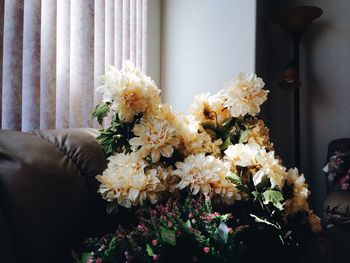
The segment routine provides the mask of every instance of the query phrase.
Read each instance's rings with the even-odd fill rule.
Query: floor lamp
[[[299,48],[302,35],[307,29],[313,20],[321,16],[322,12],[321,8],[310,6],[298,6],[283,10],[281,10],[272,16],[272,21],[280,25],[291,37],[293,44],[293,59],[288,63],[282,80],[279,84],[280,88],[293,90],[294,94],[294,161],[296,167],[300,167],[300,98],[299,90],[301,86],[299,75],[300,67],[299,68],[300,58]]]

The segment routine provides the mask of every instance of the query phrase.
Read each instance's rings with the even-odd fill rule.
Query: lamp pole
[[[293,60],[289,62],[287,70],[293,72],[292,76],[289,72],[286,77],[280,82],[279,87],[287,89],[292,89],[294,93],[294,163],[296,167],[300,167],[300,88],[301,84],[300,79],[300,45],[301,37],[313,20],[321,16],[322,12],[321,8],[310,6],[301,6],[297,7],[294,7],[277,12],[276,14],[272,16],[272,21],[280,25],[291,36],[293,43]]]
[[[300,84],[299,87],[294,89],[294,157],[295,165],[296,167],[300,167]],[[297,79],[300,83],[300,56],[299,52],[301,35],[302,34],[296,33],[292,36],[293,42],[293,55],[296,68],[296,71]]]

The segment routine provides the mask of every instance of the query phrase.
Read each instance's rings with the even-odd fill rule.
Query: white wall
[[[162,42],[161,75],[161,86],[164,100],[172,105],[176,111],[186,111],[192,102],[194,95],[206,92],[214,93],[222,88],[224,81],[234,78],[239,71],[250,72],[255,72],[255,32],[256,0],[162,0]]]
[[[270,12],[277,6],[284,9],[288,4],[297,5],[314,5],[323,9],[323,15],[313,23],[304,36],[301,47],[301,79],[302,83],[301,92],[301,152],[302,170],[305,174],[312,191],[311,199],[313,208],[321,215],[322,205],[325,198],[325,177],[321,170],[325,161],[328,143],[335,138],[350,137],[350,25],[350,1],[346,0],[331,1],[327,0],[293,0],[286,1],[282,4],[276,0],[274,6],[270,6]],[[269,48],[273,50],[269,55],[267,65],[269,73],[269,81],[271,85],[270,107],[269,118],[271,131],[276,148],[282,149],[281,157],[290,163],[293,156],[293,127],[289,124],[293,122],[291,109],[292,105],[291,97],[277,87],[278,76],[282,74],[284,66],[288,61],[289,41],[288,36],[277,26],[270,23],[270,33]]]

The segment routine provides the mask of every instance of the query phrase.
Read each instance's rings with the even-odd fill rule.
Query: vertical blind
[[[120,68],[124,60],[130,60],[146,72],[147,58],[147,0],[0,0],[0,112],[1,128],[28,131],[34,129],[43,128],[91,127],[97,125],[92,122],[91,115],[93,108],[100,100],[100,95],[95,93],[95,88],[100,85],[99,76],[104,74],[106,66],[113,65]]]

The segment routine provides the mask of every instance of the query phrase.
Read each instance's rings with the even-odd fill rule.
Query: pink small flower
[[[173,223],[170,221],[168,221],[168,227],[171,228],[173,227]]]
[[[153,260],[156,261],[159,259],[158,255],[156,254],[153,255]]]
[[[197,222],[195,221],[197,220],[193,219],[191,220],[192,224],[195,224]]]
[[[190,218],[188,219],[192,219],[193,218],[193,214],[191,212],[188,217]]]
[[[105,245],[103,243],[100,248],[99,247],[98,251],[101,251],[105,249]]]
[[[95,263],[102,263],[102,259],[101,258],[97,258],[95,261]]]
[[[340,180],[339,182],[340,184],[341,190],[347,190],[349,187],[349,182],[348,184],[349,176],[350,175],[345,175],[347,176],[343,176]]]
[[[205,253],[209,253],[210,249],[209,247],[204,247],[203,250]]]
[[[155,238],[153,241],[152,239],[152,244],[153,246],[157,246],[158,244],[158,242]]]
[[[231,234],[233,233],[233,229],[232,228],[228,228],[228,233]]]

